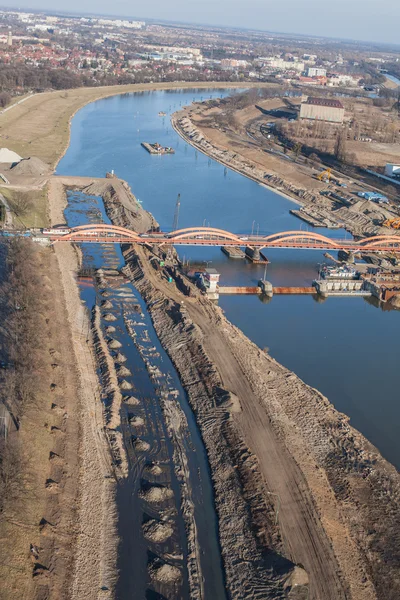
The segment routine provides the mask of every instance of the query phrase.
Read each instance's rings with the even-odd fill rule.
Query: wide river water
[[[305,228],[304,224],[288,212],[295,204],[270,190],[228,169],[197,151],[181,139],[170,126],[169,114],[194,101],[224,95],[226,91],[179,90],[128,94],[98,101],[83,108],[73,119],[70,147],[58,167],[57,174],[102,177],[112,169],[130,184],[133,192],[154,215],[163,229],[171,229],[177,195],[181,193],[180,227],[207,224],[237,233],[250,232],[252,228],[263,233]],[[356,298],[331,298],[319,303],[309,296],[276,296],[268,303],[261,302],[257,296],[225,296],[220,299],[220,304],[229,319],[260,347],[268,347],[271,355],[329,398],[336,408],[350,416],[352,424],[379,448],[383,455],[400,468],[400,442],[398,436],[400,409],[397,388],[400,351],[400,311],[381,309],[373,300]],[[275,250],[269,252],[268,278],[275,285],[309,285],[317,272],[317,264],[327,260],[317,251]],[[240,261],[229,261],[218,248],[201,248],[180,247],[180,254],[191,261],[208,262],[220,272],[222,285],[255,285],[263,273],[263,267]],[[151,156],[140,145],[141,141],[157,142],[175,147],[175,155]],[[323,232],[331,236],[344,236],[344,231]],[[168,117],[158,117],[159,110],[168,113]]]

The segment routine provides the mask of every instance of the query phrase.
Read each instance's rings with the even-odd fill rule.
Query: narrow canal
[[[119,576],[116,597],[120,600],[136,600],[172,597],[177,599],[200,598],[225,598],[223,575],[209,470],[204,448],[184,392],[172,364],[158,341],[142,299],[131,282],[117,271],[125,264],[120,248],[112,244],[83,244],[83,272],[99,270],[96,280],[85,277],[80,280],[81,297],[90,312],[96,306],[100,309],[102,333],[107,341],[115,363],[119,387],[123,395],[121,428],[129,461],[129,476],[119,482],[117,496],[120,543],[118,564]],[[87,223],[109,222],[101,198],[70,191],[65,216],[69,226]],[[197,596],[190,587],[191,578],[203,595]],[[104,393],[103,401],[107,406],[108,394]],[[100,379],[105,375],[99,367]]]
[[[209,159],[185,143],[171,128],[169,115],[191,101],[224,95],[226,91],[185,90],[139,93],[101,100],[82,109],[73,120],[70,148],[58,167],[58,174],[104,176],[105,172],[114,169],[120,177],[127,180],[145,208],[151,211],[164,229],[171,228],[177,194],[181,194],[180,226],[209,224],[238,233],[249,232],[253,226],[266,233],[275,231],[304,228],[304,224],[288,213],[294,203]],[[378,307],[371,300],[351,298],[329,298],[321,304],[310,297],[274,297],[270,303],[264,305],[255,297],[224,297],[219,301],[228,318],[261,347],[268,347],[272,356],[299,375],[302,379],[325,394],[338,409],[351,417],[351,423],[369,438],[391,462],[400,467],[400,445],[397,433],[400,411],[396,393],[398,361],[400,354],[400,312]],[[269,252],[268,278],[276,285],[310,285],[320,262],[325,260],[320,252],[276,250]],[[230,262],[218,249],[200,249],[182,248],[181,255],[192,261],[210,261],[221,274],[221,283],[227,285],[254,285],[263,273],[263,268],[245,263]],[[175,147],[176,154],[172,156],[151,156],[139,145],[143,141],[157,142]],[[158,117],[158,111],[167,111],[168,117]],[[334,231],[330,235],[339,236],[344,232]]]

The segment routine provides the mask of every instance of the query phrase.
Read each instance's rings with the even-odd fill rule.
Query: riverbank
[[[265,172],[257,168],[246,161],[240,160],[235,160],[235,156],[233,152],[227,154],[226,159],[223,155],[227,153],[227,150],[214,147],[210,144],[198,143],[193,138],[186,134],[178,122],[187,115],[184,111],[179,111],[171,116],[171,124],[173,128],[187,143],[207,156],[217,161],[226,167],[241,175],[250,179],[290,201],[298,205],[303,206],[303,202],[298,199],[295,194],[290,195],[278,187],[266,184]],[[205,139],[201,138],[200,142]]]
[[[32,96],[11,110],[0,116],[0,134],[3,138],[7,147],[23,157],[36,156],[48,164],[55,168],[69,146],[70,134],[70,125],[73,117],[82,107],[99,99],[123,94],[156,90],[198,89],[216,89],[264,87],[272,84],[213,82],[173,82],[169,83],[135,84],[94,88],[83,88],[50,92]]]

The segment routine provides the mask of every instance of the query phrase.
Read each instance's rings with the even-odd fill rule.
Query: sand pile
[[[117,371],[118,377],[123,377],[131,375],[131,371],[126,367],[125,366],[121,366]]]
[[[127,358],[125,355],[120,352],[119,351],[115,357],[115,361],[119,363],[122,363],[126,362]],[[113,328],[114,330],[115,332],[115,328]],[[108,327],[107,329],[109,329]]]
[[[36,157],[31,157],[24,159],[20,159],[20,161],[15,165],[12,168],[13,173],[20,175],[35,176],[41,176],[47,174],[49,171],[49,166],[38,158]]]
[[[117,349],[122,347],[122,345],[118,340],[111,338],[108,342],[108,344],[109,348],[113,349]]]
[[[175,583],[180,580],[181,576],[180,570],[176,567],[168,564],[163,564],[160,566],[156,563],[152,563],[149,567],[149,573],[152,579],[161,583]]]
[[[0,163],[5,163],[9,164],[16,163],[20,162],[23,159],[17,153],[7,148],[1,148],[0,151]]]
[[[142,452],[145,452],[149,450],[150,448],[150,444],[147,442],[139,438],[136,438],[133,442],[133,444],[135,448],[135,450]]]
[[[113,307],[113,306],[112,302],[108,300],[104,300],[101,304],[102,308],[105,309],[112,309]]]
[[[144,425],[144,419],[139,416],[131,416],[129,419],[129,424],[135,427],[140,427]]]
[[[117,329],[113,326],[110,326],[106,327],[106,333],[109,334],[114,333],[116,330]]]
[[[128,390],[132,389],[133,385],[126,380],[122,380],[120,384],[120,389],[124,390]]]
[[[150,503],[157,503],[162,502],[169,499],[173,497],[173,492],[170,488],[163,486],[154,486],[140,492],[140,497],[144,500]]]
[[[136,406],[140,405],[140,401],[136,398],[134,396],[130,396],[122,399],[127,404],[131,406]]]
[[[164,542],[173,535],[173,529],[170,524],[166,523],[159,522],[155,520],[150,520],[142,526],[143,533],[144,537],[148,540],[156,543],[160,543]]]
[[[155,476],[158,476],[162,474],[162,469],[159,464],[155,463],[150,463],[146,465],[144,469],[144,472],[151,474]]]
[[[111,313],[106,313],[103,317],[104,320],[109,322],[116,321],[117,319],[117,317]]]

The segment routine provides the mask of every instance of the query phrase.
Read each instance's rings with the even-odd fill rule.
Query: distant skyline
[[[134,18],[184,22],[196,24],[245,28],[269,31],[394,44],[400,44],[399,28],[400,16],[400,0],[387,0],[383,3],[376,0],[302,0],[287,0],[283,3],[272,0],[156,0],[145,5],[125,0],[115,0],[111,4],[103,0],[87,0],[83,3],[78,0],[21,0],[8,0],[7,7],[24,10],[68,11],[68,12],[118,15]]]

